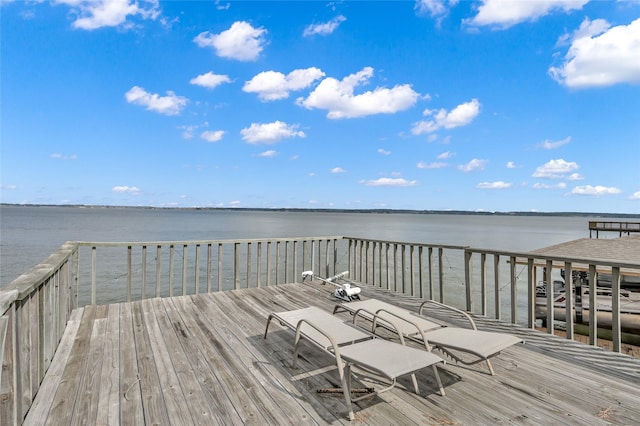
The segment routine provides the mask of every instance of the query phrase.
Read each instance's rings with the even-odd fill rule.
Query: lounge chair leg
[[[348,411],[349,420],[354,420],[355,418],[352,407],[350,391],[350,381],[351,375],[350,366],[347,364],[343,367],[341,360],[337,359],[337,364],[344,396]]]
[[[445,396],[445,392],[440,378],[438,370],[436,365],[435,364],[431,367],[433,367],[434,374],[437,381],[437,383],[439,387],[439,392],[441,396]]]
[[[415,393],[418,394],[419,394],[419,389],[416,377],[414,373],[413,374],[412,372],[411,377],[414,387]]]
[[[272,320],[273,316],[271,313],[268,317],[266,326],[264,335],[264,339],[268,338],[267,337],[267,334],[271,320]]]
[[[489,359],[487,359],[486,362],[491,375],[494,376],[495,374],[494,370],[493,369],[492,365]]]

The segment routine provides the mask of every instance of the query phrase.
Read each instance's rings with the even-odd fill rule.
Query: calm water
[[[427,214],[324,213],[310,212],[228,211],[116,208],[41,207],[0,206],[0,287],[6,285],[18,276],[43,260],[66,241],[153,241],[332,236],[350,236],[397,241],[460,245],[503,250],[526,251],[578,238],[588,237],[588,217],[510,216],[494,216]]]

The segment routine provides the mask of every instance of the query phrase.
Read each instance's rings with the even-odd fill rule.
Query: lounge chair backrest
[[[286,322],[288,326],[295,330],[299,322],[304,319],[312,318],[314,323],[317,327],[330,333],[337,345],[340,345],[373,338],[370,334],[363,331],[346,323],[342,320],[332,315],[327,315],[327,312],[315,307],[309,307],[302,309],[277,313],[277,319]],[[300,329],[303,336],[320,346],[329,349],[332,345],[325,335],[307,324],[303,323]]]

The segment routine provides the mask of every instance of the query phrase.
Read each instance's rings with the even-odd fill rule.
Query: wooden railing
[[[0,395],[0,424],[20,424],[28,410],[58,347],[74,304],[72,291],[72,270],[77,258],[77,244],[67,243],[50,256],[44,262],[18,278],[0,293]]]
[[[625,263],[578,258],[562,258],[537,254],[480,249],[463,246],[374,240],[351,237],[333,236],[296,238],[154,242],[68,242],[44,262],[21,276],[0,292],[0,424],[20,424],[29,408],[55,353],[73,309],[90,304],[103,304],[244,288],[267,286],[300,281],[302,271],[309,270],[326,277],[348,269],[352,280],[425,299],[435,300],[481,315],[534,327],[536,319],[536,284],[543,271],[564,269],[566,277],[572,277],[571,270],[585,270],[588,274],[591,306],[595,306],[597,274],[611,274],[613,299],[612,320],[613,350],[620,352],[620,276],[629,272],[640,275],[640,263]],[[572,282],[568,279],[566,313],[567,338],[574,338]],[[597,332],[596,310],[589,310],[590,343],[595,344]],[[548,309],[545,317],[549,334],[554,332],[554,309]],[[553,306],[553,293],[548,291],[547,306]]]
[[[589,307],[596,306],[598,274],[611,276],[612,311],[611,316],[612,348],[619,353],[621,349],[620,281],[623,275],[640,277],[640,259],[636,262],[620,262],[576,257],[572,258],[535,254],[527,252],[511,252],[467,247],[373,240],[345,237],[349,242],[349,268],[355,280],[426,299],[437,300],[478,315],[489,316],[534,328],[537,319],[544,319],[548,333],[554,333],[554,309],[546,309],[545,319],[536,314],[536,287],[547,271],[551,271],[546,280],[552,282],[551,273],[563,270],[565,277],[572,277],[572,271],[581,271],[588,275]],[[565,289],[566,297],[564,319],[568,339],[574,339],[576,309],[573,280],[567,278]],[[598,323],[597,309],[589,309],[588,323],[590,344],[596,345]],[[546,291],[546,306],[554,306],[554,291]]]
[[[298,281],[304,269],[314,269],[318,274],[333,275],[340,264],[338,243],[343,237],[312,237],[282,239],[107,243],[101,242],[68,242],[41,264],[21,276],[0,291],[0,425],[21,423],[30,407],[59,344],[73,309],[89,304],[103,304],[212,291],[280,284]]]

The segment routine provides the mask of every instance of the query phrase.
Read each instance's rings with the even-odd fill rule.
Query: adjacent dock
[[[609,221],[589,221],[589,234],[591,239],[595,232],[595,238],[599,238],[599,232],[613,232],[618,233],[619,238],[625,235],[631,235],[631,233],[640,233],[640,222],[631,222]]]
[[[447,363],[440,371],[447,396],[438,396],[432,373],[418,373],[421,395],[412,394],[409,379],[401,380],[399,388],[355,404],[356,421],[348,423],[343,399],[316,390],[340,387],[333,360],[308,344],[303,348],[298,369],[291,369],[293,333],[274,323],[267,340],[262,337],[268,313],[314,305],[330,311],[336,302],[330,296],[331,288],[315,283],[288,284],[204,294],[153,299],[100,306],[91,305],[74,310],[51,365],[25,419],[25,424],[183,424],[409,424],[450,425],[511,423],[528,424],[578,424],[582,425],[637,424],[640,414],[640,359],[582,344],[482,316],[475,316],[480,329],[517,334],[527,342],[510,348],[493,360],[496,376],[489,376],[483,366],[470,367]],[[363,287],[363,297],[376,297],[407,308],[416,309],[421,299],[371,287]],[[456,321],[445,313],[437,311],[430,314],[448,323]],[[377,382],[363,381],[362,386],[380,386]]]

